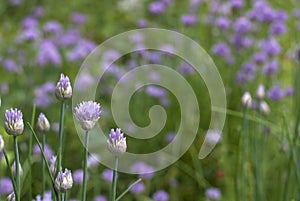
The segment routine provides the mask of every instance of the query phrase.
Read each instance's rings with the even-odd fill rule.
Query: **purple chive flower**
[[[243,107],[248,108],[250,108],[252,104],[252,98],[250,93],[249,92],[245,92],[243,96],[242,95],[242,100],[241,100]]]
[[[6,71],[11,72],[20,73],[21,71],[21,66],[17,64],[18,63],[14,60],[9,58],[7,60],[6,58],[3,62],[3,66]]]
[[[198,21],[197,16],[193,14],[186,14],[187,15],[183,15],[181,18],[181,23],[186,26],[194,26]]]
[[[117,130],[111,129],[111,131],[109,137],[108,141],[107,139],[108,150],[113,154],[116,156],[117,156],[121,155],[125,153],[127,148],[126,140],[126,136],[125,138],[123,133],[122,133],[120,128],[115,129]]]
[[[38,18],[40,18],[44,16],[44,8],[40,6],[36,6],[33,11],[33,17]]]
[[[46,132],[50,130],[50,124],[48,120],[44,114],[42,113],[41,112],[38,118],[37,127],[37,129],[41,132]]]
[[[113,170],[109,169],[107,169],[103,171],[102,174],[102,178],[106,181],[111,183],[113,178]]]
[[[221,198],[221,193],[219,189],[215,188],[210,188],[206,190],[205,193],[206,197],[211,200],[220,200]]]
[[[269,62],[263,67],[263,69],[262,70],[264,75],[269,76],[271,76],[277,73],[278,73],[280,66],[279,68],[279,64],[277,60],[273,60]]]
[[[100,196],[95,197],[94,200],[95,201],[107,201],[107,198],[103,196],[100,195]]]
[[[50,146],[46,144],[44,148],[44,150],[45,156],[48,161],[50,161],[53,155],[53,151]],[[33,147],[33,154],[40,157],[40,158],[42,157],[40,149],[38,145],[36,143]]]
[[[294,10],[293,8],[293,16],[298,19],[300,18],[300,9],[295,8]]]
[[[154,168],[151,166],[143,162],[138,162],[134,164],[133,164],[131,168],[131,172],[135,174],[139,174],[139,178],[140,177],[143,179],[151,179],[154,175]]]
[[[174,132],[169,132],[171,133],[167,133],[166,138],[165,137],[166,142],[170,143],[171,142],[175,139],[176,135]]]
[[[248,32],[250,31],[252,26],[250,21],[245,17],[242,17],[240,18],[235,22],[233,26],[234,26],[234,28],[235,32],[239,34],[243,34]]]
[[[59,46],[63,47],[67,47],[77,44],[77,42],[81,39],[79,31],[76,29],[72,29],[68,30],[66,34],[65,34],[60,37],[58,42]]]
[[[10,4],[13,6],[18,6],[22,4],[23,2],[23,0],[10,0]]]
[[[265,1],[256,1],[254,4],[253,9],[250,14],[251,18],[259,22],[265,23],[269,23],[273,21],[275,16],[275,12],[270,8],[269,4]]]
[[[58,172],[58,174],[55,180],[55,186],[56,190],[62,193],[65,193],[68,189],[72,188],[73,184],[73,180],[72,175],[70,170],[66,169],[65,169],[64,173],[63,171]]]
[[[0,185],[0,195],[2,196],[10,194],[13,190],[13,186],[11,181],[12,180],[6,177],[5,176],[2,180],[1,178]]]
[[[267,55],[272,56],[276,56],[280,54],[281,52],[281,47],[275,38],[274,39],[273,37],[269,39],[261,42],[261,47],[262,51],[266,53]]]
[[[140,194],[144,192],[145,190],[145,185],[142,183],[137,183],[137,184],[133,186],[130,190],[131,193],[136,194]]]
[[[137,27],[140,28],[146,28],[148,24],[147,20],[143,19],[141,19],[137,21]]]
[[[220,17],[216,19],[215,24],[216,26],[222,30],[226,30],[229,29],[231,25],[231,21],[227,18],[223,17]]]
[[[212,53],[217,56],[224,57],[226,57],[230,55],[230,50],[227,44],[226,44],[222,42],[220,43],[219,43],[213,46],[212,49]]]
[[[71,21],[75,24],[85,24],[87,20],[86,16],[80,13],[73,13],[71,16]]]
[[[278,85],[276,85],[272,87],[267,93],[267,97],[272,101],[280,101],[283,97],[284,99],[284,93]]]
[[[241,49],[245,49],[246,47],[246,49],[252,47],[253,43],[253,40],[251,38],[247,37],[244,36],[239,34],[235,34],[231,39],[231,42],[234,47],[239,50]]]
[[[9,201],[15,201],[15,193],[13,192],[8,195],[6,200]]]
[[[36,28],[28,28],[30,29],[26,29],[20,33],[19,38],[18,36],[16,44],[17,43],[22,43],[24,41],[33,41],[40,37],[40,31]]]
[[[254,54],[252,60],[253,58],[253,61],[257,64],[264,64],[267,60],[267,55],[263,52],[259,52]]]
[[[161,54],[156,52],[147,52],[147,54],[145,54],[146,59],[151,63],[153,64],[157,64],[161,63]]]
[[[94,77],[87,73],[83,73],[78,77],[77,78],[77,83],[79,84],[77,84],[75,89],[81,92],[83,92],[92,85],[93,85],[94,81]]]
[[[164,3],[162,2],[157,1],[152,3],[149,6],[149,11],[152,15],[156,15],[161,14],[165,11],[166,7]]]
[[[82,169],[78,170],[76,170],[73,174],[74,185],[75,184],[81,185],[83,182],[83,175],[84,173]],[[87,174],[87,180],[89,180],[89,174]]]
[[[9,135],[18,136],[22,134],[24,129],[23,116],[21,111],[17,109],[13,109],[11,108],[10,110],[6,110],[5,117],[5,129],[6,131]]]
[[[152,85],[150,85],[146,87],[146,92],[149,96],[157,98],[161,98],[165,97],[166,93],[164,92],[166,92],[163,88]]]
[[[58,34],[59,36],[62,32],[62,27],[60,23],[56,21],[50,21],[46,23],[43,28],[44,32],[49,33],[51,33],[57,36]]]
[[[274,18],[274,23],[275,21],[280,22],[284,22],[288,20],[288,16],[286,12],[281,10],[277,11],[275,11]]]
[[[253,75],[256,71],[256,65],[252,63],[246,62],[248,63],[245,63],[242,65],[242,69],[244,73],[248,74],[252,74]]]
[[[71,84],[69,80],[68,76],[63,76],[65,75],[61,74],[60,79],[57,84],[56,87],[55,91],[55,95],[58,100],[68,99],[71,98],[72,94],[72,89]]]
[[[169,200],[169,196],[168,193],[162,190],[155,192],[152,197],[154,201],[167,201]]]
[[[34,101],[37,107],[41,108],[45,108],[49,106],[52,102],[52,97],[51,97],[55,90],[55,84],[51,82],[48,82],[38,87],[34,90],[35,96],[35,97]]]
[[[39,23],[40,22],[36,21],[38,20],[32,17],[29,17],[25,18],[22,22],[22,28],[25,29],[33,28],[37,28]]]
[[[96,46],[95,43],[91,42],[92,41],[82,39],[78,42],[77,43],[75,47],[67,54],[67,57],[69,61],[74,62],[80,61],[80,60],[85,58]]]
[[[76,107],[75,108],[75,114],[74,112],[75,117],[79,122],[80,123],[83,130],[88,131],[92,130],[98,120],[99,120],[101,112],[100,108],[100,104],[93,101],[83,101]]]
[[[219,143],[221,140],[221,133],[220,131],[212,130],[208,130],[206,133],[206,141],[210,144],[214,144],[212,145]]]
[[[283,22],[274,22],[271,26],[269,31],[270,33],[270,34],[275,36],[285,34],[287,32],[287,28]]]
[[[56,66],[60,66],[62,62],[62,60],[59,52],[57,48],[53,42],[49,40],[46,40],[41,42],[39,48],[39,52],[37,56],[37,64],[41,66],[44,66],[50,64]]]
[[[240,9],[244,7],[244,0],[230,0],[230,4],[233,9]]]
[[[50,160],[49,161],[50,170],[52,174],[54,174],[56,170],[56,162],[57,156],[51,156]]]
[[[285,97],[289,97],[294,95],[294,89],[290,87],[291,88],[286,88],[284,91],[284,95]]]
[[[9,91],[9,87],[7,83],[1,83],[0,86],[0,92],[3,94],[7,94]]]

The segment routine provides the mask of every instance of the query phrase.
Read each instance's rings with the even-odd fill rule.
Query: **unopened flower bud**
[[[55,95],[58,100],[62,100],[71,98],[72,94],[72,89],[71,84],[69,80],[68,76],[64,76],[62,73],[59,81],[58,82],[55,91]]]
[[[10,110],[6,110],[5,117],[5,128],[6,132],[10,135],[17,136],[22,134],[24,129],[23,116],[21,111],[17,109],[13,109],[11,108]]]
[[[14,161],[11,168],[12,170],[13,175],[16,175],[16,162]],[[21,165],[19,162],[19,175],[22,176],[23,174],[23,170]]]
[[[123,133],[122,133],[120,128],[117,128],[115,132],[112,128],[109,137],[108,141],[107,139],[108,149],[109,151],[116,156],[122,155],[122,154],[126,152],[127,147],[126,140],[126,136],[125,138]]]
[[[267,115],[270,113],[270,109],[268,105],[265,101],[261,101],[263,102],[260,102],[259,110],[264,114]]]
[[[72,188],[73,184],[73,180],[72,175],[70,170],[66,169],[65,170],[64,172],[60,171],[57,176],[55,180],[55,186],[56,190],[62,193],[65,193],[68,189]]]
[[[258,99],[263,99],[265,96],[265,89],[263,85],[259,85],[256,92],[256,95]]]
[[[7,201],[15,201],[15,193],[13,192],[9,194],[7,198]]]
[[[248,108],[251,106],[252,102],[252,98],[249,92],[245,92],[243,96],[242,97],[242,103],[243,107]]]
[[[42,113],[41,112],[38,118],[37,127],[37,129],[41,132],[46,132],[50,130],[50,124],[48,120],[44,114]]]
[[[4,148],[4,141],[2,135],[0,135],[0,152],[2,152]]]
[[[51,157],[49,163],[50,161],[50,170],[53,176],[55,174],[56,170],[56,161],[57,157],[55,156],[53,156]]]
[[[100,104],[93,101],[84,101],[81,103],[76,107],[75,108],[75,117],[79,122],[83,130],[88,131],[92,130],[98,120],[99,120],[101,111],[100,110]]]

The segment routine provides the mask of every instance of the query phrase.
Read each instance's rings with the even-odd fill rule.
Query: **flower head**
[[[252,98],[250,93],[249,92],[245,92],[243,96],[242,97],[242,103],[243,107],[248,108],[251,106],[252,102]]]
[[[13,186],[12,182],[10,178],[4,177],[6,178],[1,179],[0,184],[0,194],[1,196],[6,195],[7,195],[13,191]]]
[[[10,110],[6,110],[5,117],[5,129],[8,134],[11,135],[17,136],[22,134],[24,129],[23,116],[21,111],[17,109],[13,109],[11,108]]]
[[[113,154],[117,156],[122,154],[126,152],[127,147],[126,142],[126,136],[125,138],[123,133],[122,133],[120,128],[117,128],[116,131],[113,129],[112,128],[109,137],[108,141],[107,139],[108,146],[108,150]]]
[[[169,200],[169,196],[168,193],[162,190],[159,190],[161,191],[156,191],[158,192],[154,193],[153,198],[155,201],[167,201]]]
[[[15,201],[15,194],[13,191],[12,193],[8,195],[7,200],[8,201]]]
[[[86,102],[84,101],[81,103],[76,107],[75,108],[75,116],[81,125],[82,129],[86,131],[90,131],[94,127],[96,122],[97,122],[100,117],[100,112],[101,114],[100,108],[100,104],[92,101],[88,101]]]
[[[69,80],[69,77],[62,74],[61,75],[60,80],[58,82],[56,86],[55,93],[57,99],[62,100],[71,98],[72,94],[72,89],[71,84]]]
[[[210,188],[206,190],[205,193],[206,197],[211,200],[220,200],[221,198],[221,193],[219,189],[217,188]]]
[[[37,127],[38,130],[42,132],[46,132],[50,130],[50,124],[48,120],[44,114],[42,113],[41,112],[38,118]]]
[[[55,186],[56,190],[62,193],[64,193],[73,186],[73,180],[72,175],[70,170],[66,169],[65,170],[64,172],[60,171],[57,176],[55,180]]]

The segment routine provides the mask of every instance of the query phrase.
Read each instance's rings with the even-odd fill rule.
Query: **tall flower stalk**
[[[125,138],[123,133],[122,133],[120,128],[117,128],[116,131],[113,129],[112,128],[109,137],[109,138],[107,141],[108,150],[115,156],[114,168],[113,173],[113,178],[111,190],[110,200],[112,201],[116,201],[116,192],[117,180],[118,162],[118,157],[126,152],[127,147],[126,140],[126,136]]]
[[[86,201],[87,178],[87,167],[88,153],[89,135],[89,131],[92,130],[98,120],[99,120],[101,112],[100,109],[100,104],[92,101],[91,101],[86,102],[84,101],[78,105],[75,109],[75,117],[78,121],[85,132],[85,138],[84,147],[85,145],[84,154],[84,173],[83,177],[82,194],[82,201]]]
[[[5,117],[5,129],[8,134],[13,136],[14,142],[14,151],[15,155],[16,171],[15,175],[16,181],[16,190],[15,195],[17,195],[16,198],[17,201],[20,201],[21,193],[20,173],[20,168],[19,164],[20,164],[18,147],[17,136],[22,135],[24,129],[23,116],[22,112],[20,110],[11,108],[10,110],[6,110]]]

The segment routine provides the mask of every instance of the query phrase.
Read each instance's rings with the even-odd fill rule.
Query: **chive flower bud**
[[[9,135],[18,136],[22,134],[24,129],[23,116],[21,111],[17,109],[13,109],[11,108],[10,110],[6,110],[5,117],[5,129],[6,131]]]
[[[250,107],[252,103],[252,99],[250,93],[249,92],[245,92],[243,96],[242,97],[242,104],[244,108],[249,108]]]
[[[13,192],[9,194],[7,198],[7,201],[15,201],[15,193]]]
[[[83,101],[76,107],[75,108],[75,114],[74,112],[75,117],[79,122],[80,123],[83,130],[88,131],[92,130],[96,123],[100,117],[101,112],[100,109],[100,104],[93,101]]]
[[[110,152],[116,156],[122,155],[122,154],[126,152],[127,147],[126,142],[126,136],[125,138],[123,133],[122,133],[120,128],[117,128],[116,131],[113,129],[112,128],[109,137],[109,139],[107,141],[108,149]]]
[[[72,94],[72,89],[71,84],[69,80],[69,77],[62,74],[61,75],[60,80],[58,82],[56,86],[55,93],[55,95],[58,100],[62,100],[71,98]]]
[[[73,186],[73,180],[72,175],[70,170],[66,169],[65,170],[64,172],[60,171],[57,176],[55,180],[55,186],[56,190],[62,193],[64,193]]]
[[[50,124],[48,120],[44,114],[42,113],[41,112],[38,118],[37,127],[38,131],[42,132],[46,132],[50,130]]]

